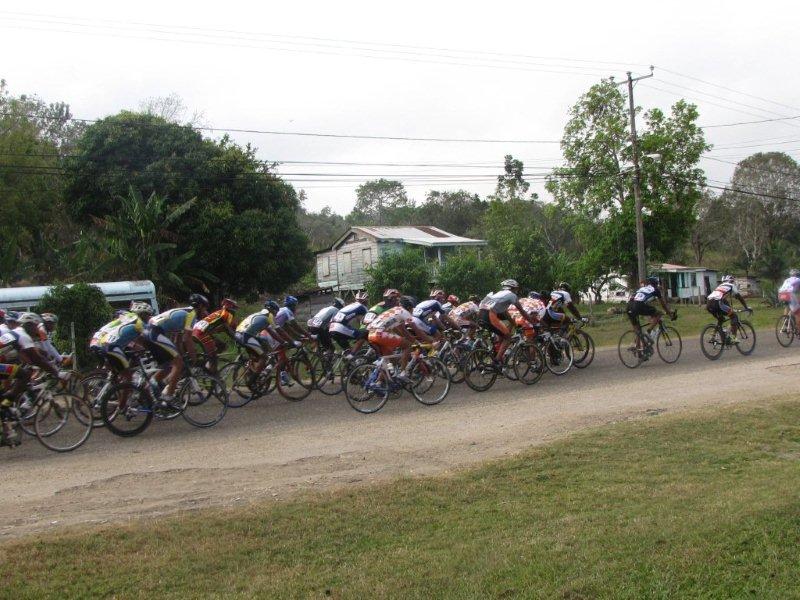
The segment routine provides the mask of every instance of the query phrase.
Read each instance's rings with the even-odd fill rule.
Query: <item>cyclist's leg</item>
[[[489,319],[490,329],[500,337],[500,342],[496,351],[495,360],[500,362],[508,347],[511,340],[510,329],[503,321],[499,315],[492,311],[488,311]]]

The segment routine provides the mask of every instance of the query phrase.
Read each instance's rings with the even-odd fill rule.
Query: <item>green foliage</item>
[[[382,179],[368,181],[357,188],[356,193],[356,203],[348,218],[349,222],[354,225],[390,225],[409,224],[414,212],[414,203],[408,197],[403,184],[399,181]]]
[[[371,298],[380,298],[387,288],[398,288],[402,293],[420,298],[427,297],[431,278],[430,268],[425,261],[424,254],[418,249],[407,247],[401,251],[384,253],[375,265],[366,269],[369,276],[369,282],[366,287]]]
[[[93,333],[112,319],[113,311],[110,305],[98,287],[82,283],[78,283],[71,286],[59,285],[52,287],[40,300],[35,310],[37,313],[50,312],[58,315],[59,319],[56,331],[56,342],[63,351],[69,349],[70,331],[70,324],[74,323],[75,330],[77,358],[79,366],[85,366],[91,362],[88,355],[88,343]]]
[[[455,235],[466,236],[481,236],[481,219],[488,206],[488,202],[482,201],[478,195],[462,190],[451,192],[429,191],[424,203],[416,207],[413,224],[435,226]]]
[[[524,200],[531,185],[524,179],[524,165],[522,161],[518,159],[514,159],[512,155],[506,155],[504,158],[504,173],[498,177],[498,181],[495,192],[491,199],[502,201],[519,200]],[[537,199],[535,193],[531,199]]]
[[[317,251],[327,248],[340,236],[347,230],[347,223],[344,217],[332,211],[330,207],[326,206],[319,212],[308,212],[303,204],[306,197],[304,190],[300,190],[298,197],[299,204],[297,216],[298,225],[308,238],[311,249]]]
[[[502,278],[501,274],[494,262],[491,258],[484,255],[479,258],[478,253],[474,251],[464,251],[448,256],[443,266],[439,269],[437,277],[437,284],[449,294],[453,293],[459,296],[462,300],[472,294],[483,296],[488,292],[497,289]]]

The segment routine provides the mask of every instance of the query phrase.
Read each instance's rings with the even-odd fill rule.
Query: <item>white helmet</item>
[[[146,302],[137,301],[133,301],[130,306],[130,311],[137,314],[138,316],[142,317],[145,315],[149,317],[153,315],[153,310],[150,304]]]
[[[41,313],[41,319],[46,323],[51,323],[55,324],[58,323],[58,316],[52,313],[46,312],[45,313]]]
[[[513,279],[507,279],[501,282],[501,286],[503,289],[518,288],[519,288],[519,285],[517,281]]]
[[[794,268],[790,270],[789,275],[792,277],[796,277],[800,276],[800,270]]]
[[[736,279],[734,275],[730,274],[727,274],[723,276],[722,281],[726,283],[731,283],[735,282]]]
[[[42,318],[38,314],[31,312],[24,312],[18,317],[17,321],[20,325],[31,324],[39,325],[43,322]]]

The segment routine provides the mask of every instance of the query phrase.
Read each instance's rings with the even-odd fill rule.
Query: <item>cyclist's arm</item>
[[[179,338],[182,342],[183,350],[188,354],[190,359],[192,363],[196,362],[197,358],[197,352],[191,330],[184,330]]]
[[[751,310],[747,304],[743,296],[739,293],[734,296],[743,306],[746,311],[750,311]]]
[[[580,313],[577,307],[574,303],[570,302],[567,305],[567,307],[577,319],[581,319],[582,318]]]
[[[519,312],[529,323],[533,324],[534,320],[532,315],[526,311],[519,301],[513,303]]]
[[[409,322],[405,324],[413,330],[413,335],[405,331],[405,332],[412,341],[421,341],[426,343],[430,343],[434,342],[434,338],[419,328],[414,322]],[[405,327],[400,328],[405,330]]]
[[[29,348],[27,349],[20,349],[19,354],[23,361],[24,362],[35,365],[41,369],[46,371],[57,377],[58,375],[58,370],[53,363],[52,363],[41,353],[35,348]]]

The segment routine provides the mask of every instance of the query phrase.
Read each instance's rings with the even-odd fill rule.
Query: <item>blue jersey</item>
[[[149,321],[149,325],[161,328],[166,333],[177,333],[185,331],[191,331],[197,319],[195,310],[189,306],[185,308],[179,308],[170,310],[153,317]]]
[[[124,348],[138,337],[142,332],[144,328],[144,324],[135,313],[129,312],[125,312],[116,319],[95,332],[90,343],[93,346],[100,346]]]
[[[639,302],[647,303],[662,296],[661,292],[658,288],[651,285],[647,285],[638,289],[634,295],[633,300]]]
[[[288,307],[281,307],[275,316],[275,325],[278,327],[283,327],[286,323],[294,320],[295,318],[294,312]]]
[[[572,303],[572,299],[570,294],[563,290],[552,290],[550,297],[550,301],[549,308],[556,310],[561,310],[564,306]]]
[[[414,309],[412,315],[423,320],[437,313],[443,312],[442,304],[438,301],[434,299],[431,299],[420,302]]]
[[[349,325],[350,322],[357,317],[366,315],[369,309],[363,304],[359,302],[355,302],[345,306],[336,313],[332,319],[332,323],[337,323],[345,325]]]
[[[272,315],[268,310],[265,309],[257,313],[252,314],[246,318],[237,326],[236,331],[240,333],[245,333],[252,336],[257,336],[262,331],[274,323],[274,319]]]

